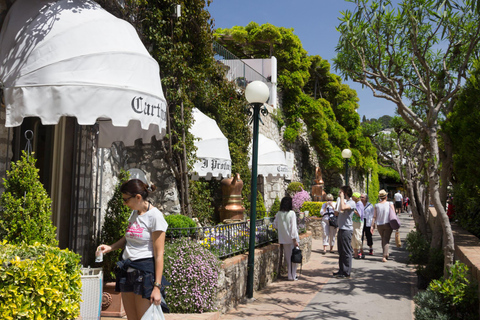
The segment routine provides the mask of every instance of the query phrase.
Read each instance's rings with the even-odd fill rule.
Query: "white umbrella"
[[[258,156],[257,171],[258,175],[264,175],[265,177],[270,175],[275,176],[284,176],[291,174],[291,170],[287,164],[284,151],[278,146],[276,142],[266,137],[262,134],[259,134],[258,139]],[[250,145],[250,156],[249,167],[251,168],[252,165],[251,154],[252,145]]]
[[[194,173],[192,178],[205,177],[210,180],[213,177],[229,177],[231,174],[231,159],[228,144],[228,140],[217,125],[216,121],[207,116],[195,107],[193,113],[194,123],[190,129],[190,133],[200,140],[194,140],[194,143],[197,148],[196,154],[199,159],[194,166]]]
[[[131,122],[134,133],[126,133],[132,142],[135,136],[146,137],[142,130],[151,130],[147,135],[160,137],[166,126],[166,116],[167,108],[161,85],[158,64],[149,54],[140,40],[134,28],[127,22],[115,17],[103,9],[96,2],[85,0],[62,0],[58,1],[32,0],[17,0],[12,6],[5,19],[0,36],[0,80],[3,87],[6,109],[6,127],[19,126],[25,117],[34,116],[40,118],[43,124],[57,124],[61,116],[75,116],[80,125],[92,125],[99,119],[108,119],[111,123],[104,131],[114,127],[127,127]],[[114,133],[109,135],[116,140],[120,134]]]

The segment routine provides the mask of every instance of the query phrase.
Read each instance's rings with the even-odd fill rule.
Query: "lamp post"
[[[342,156],[345,160],[345,176],[346,184],[348,187],[349,183],[349,173],[348,175],[349,160],[352,155],[352,153],[350,149],[344,149],[341,154],[342,154]]]
[[[260,113],[265,116],[268,112],[264,104],[269,98],[269,90],[267,85],[260,81],[253,81],[245,88],[245,96],[249,104],[246,108],[247,114],[251,117],[251,121],[253,124],[252,164],[251,191],[250,229],[248,262],[247,289],[247,298],[253,298],[254,269],[254,257],[256,228],[256,211],[257,189],[257,176],[258,154],[258,141],[259,129]]]

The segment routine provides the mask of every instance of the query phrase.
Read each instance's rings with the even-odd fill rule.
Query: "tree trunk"
[[[444,256],[444,274],[445,278],[448,278],[448,268],[453,265],[454,253],[454,241],[452,229],[444,206],[442,203],[440,196],[439,165],[439,154],[437,134],[437,130],[431,129],[429,132],[429,145],[431,153],[431,158],[428,172],[429,176],[430,196],[437,213],[437,219],[439,219],[443,230]]]

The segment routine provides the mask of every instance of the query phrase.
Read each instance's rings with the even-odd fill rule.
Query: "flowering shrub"
[[[181,238],[165,244],[165,262],[164,275],[173,285],[166,287],[167,301],[172,313],[199,313],[215,311],[216,307],[215,305],[217,296],[218,278],[220,267],[220,261],[210,252],[200,244],[185,238]]]
[[[293,209],[295,212],[299,212],[301,210],[300,209],[305,201],[311,201],[311,198],[308,192],[302,189],[302,190],[296,193],[295,194],[292,199],[292,205]]]

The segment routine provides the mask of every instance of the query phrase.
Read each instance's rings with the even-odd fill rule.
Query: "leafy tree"
[[[319,56],[308,56],[298,37],[294,35],[293,30],[268,24],[261,25],[252,22],[245,27],[237,26],[227,29],[217,29],[215,35],[216,39],[232,52],[240,58],[267,58],[273,55],[277,58],[279,67],[278,72],[278,79],[279,87],[282,91],[282,113],[285,118],[286,128],[284,132],[284,137],[287,142],[295,142],[301,132],[302,122],[306,125],[310,138],[310,142],[319,156],[320,165],[326,170],[338,173],[343,170],[343,160],[341,156],[341,149],[350,148],[353,153],[351,163],[358,171],[366,173],[370,171],[375,175],[376,158],[375,151],[369,140],[363,136],[360,126],[360,118],[356,110],[358,106],[358,99],[356,92],[341,82],[340,77],[330,73],[330,64]]]
[[[124,203],[120,189],[122,184],[129,180],[130,176],[129,171],[121,170],[117,178],[118,180],[112,198],[108,201],[105,216],[104,223],[101,230],[100,242],[106,244],[113,244],[125,235],[126,230],[128,226],[128,219],[131,215],[131,211]],[[102,265],[104,272],[105,283],[106,282],[114,281],[116,279],[114,271],[117,261],[121,260],[121,250],[117,250],[105,255]]]
[[[21,159],[11,165],[11,170],[7,171],[7,177],[4,181],[4,186],[5,190],[0,199],[0,204],[3,209],[0,213],[0,238],[12,244],[17,244],[24,243],[29,245],[33,245],[37,242],[48,245],[55,246],[59,243],[56,239],[56,228],[53,224],[51,218],[51,200],[39,179],[39,170],[35,166],[36,160],[33,156],[33,154],[29,155],[23,150]]]
[[[471,62],[472,54],[477,50],[480,37],[480,22],[476,6],[477,2],[468,0],[463,1],[405,0],[395,7],[390,0],[354,0],[356,10],[342,13],[341,23],[337,28],[341,35],[336,49],[338,54],[335,60],[335,65],[345,78],[349,78],[370,88],[375,96],[392,101],[396,104],[398,113],[417,134],[422,141],[428,155],[427,159],[429,194],[437,212],[445,237],[445,263],[448,267],[453,263],[454,241],[449,221],[445,211],[446,189],[451,168],[451,152],[448,137],[440,136],[440,122],[454,109],[454,103]],[[441,246],[442,241],[437,241],[433,246]]]
[[[469,231],[480,237],[480,225],[479,221],[480,211],[480,170],[478,164],[478,159],[480,159],[480,129],[478,125],[480,118],[480,61],[475,61],[471,76],[466,83],[458,99],[453,112],[449,114],[448,119],[443,126],[443,130],[448,134],[452,141],[454,156],[453,154],[454,168],[454,197],[456,216],[462,226]]]

